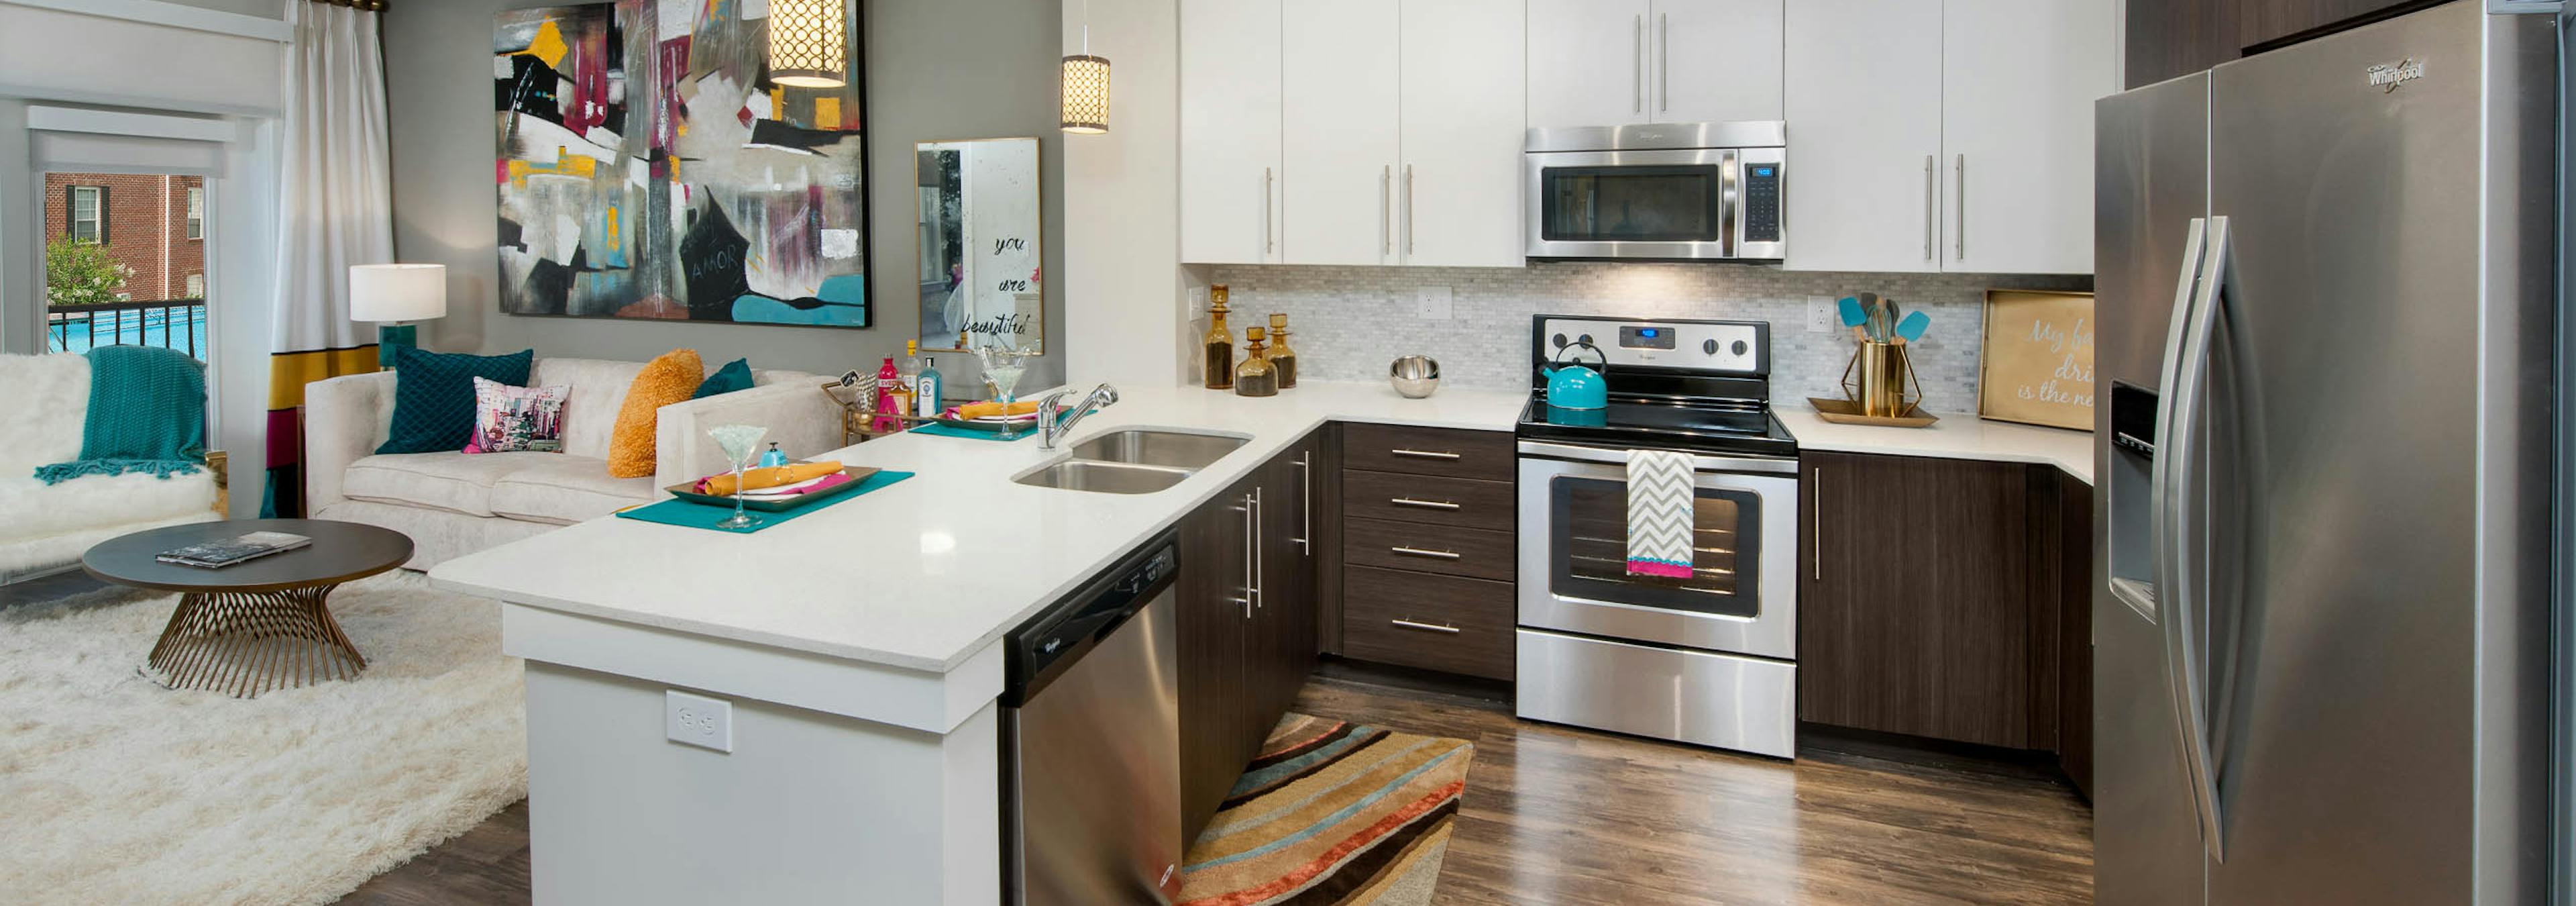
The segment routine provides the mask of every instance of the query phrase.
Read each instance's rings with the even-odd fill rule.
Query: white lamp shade
[[[446,314],[445,266],[436,264],[377,264],[352,266],[349,271],[350,291],[350,318],[355,321],[386,322],[414,321],[441,318]]]

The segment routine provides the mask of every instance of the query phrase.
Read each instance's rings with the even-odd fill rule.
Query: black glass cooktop
[[[1605,409],[1571,410],[1549,406],[1544,393],[1534,394],[1522,415],[1516,433],[1520,438],[1633,448],[1655,448],[1726,454],[1796,456],[1795,441],[1760,401],[1613,398]]]

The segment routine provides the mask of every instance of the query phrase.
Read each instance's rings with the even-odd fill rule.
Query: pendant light
[[[1073,134],[1103,134],[1109,131],[1110,60],[1090,54],[1088,44],[1088,0],[1083,6],[1082,53],[1063,57],[1061,79],[1061,130]]]
[[[836,88],[846,86],[849,30],[844,0],[771,0],[768,35],[768,58],[771,81],[779,85],[810,88]]]

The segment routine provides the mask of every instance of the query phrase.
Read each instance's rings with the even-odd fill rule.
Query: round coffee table
[[[227,691],[238,697],[253,697],[267,690],[299,687],[324,679],[355,679],[366,663],[327,610],[326,597],[337,585],[391,570],[410,559],[414,545],[405,535],[374,526],[327,520],[273,519],[209,522],[152,529],[115,538],[92,547],[83,555],[83,568],[96,578],[122,585],[181,593],[181,600],[148,658],[146,673],[167,687]],[[156,556],[168,550],[260,531],[283,532],[311,537],[311,545],[214,570],[156,561]]]

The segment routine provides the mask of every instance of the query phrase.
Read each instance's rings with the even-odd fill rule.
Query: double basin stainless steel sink
[[[1016,483],[1032,486],[1103,493],[1144,494],[1169,488],[1248,442],[1248,436],[1162,429],[1130,428],[1103,433],[1075,445],[1067,457],[1014,477]]]

